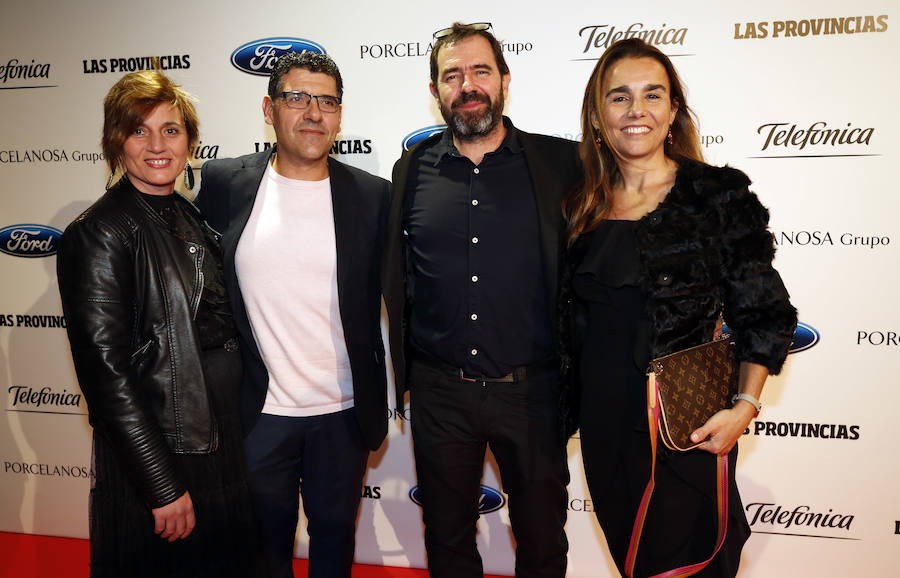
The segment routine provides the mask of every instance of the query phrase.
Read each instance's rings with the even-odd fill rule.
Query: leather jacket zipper
[[[204,247],[191,244],[189,251],[194,255],[195,275],[195,290],[190,303],[191,316],[195,321],[198,310],[200,301],[204,286],[204,275],[202,269],[202,264],[204,256]]]

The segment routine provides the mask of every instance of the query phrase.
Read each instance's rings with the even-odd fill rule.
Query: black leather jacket
[[[91,425],[108,440],[131,479],[152,509],[176,500],[186,489],[176,470],[172,454],[202,454],[214,451],[219,443],[202,371],[200,345],[194,322],[204,284],[200,266],[205,255],[205,247],[178,238],[167,230],[166,224],[125,177],[68,226],[60,242],[57,260],[59,286],[76,373],[88,406]]]

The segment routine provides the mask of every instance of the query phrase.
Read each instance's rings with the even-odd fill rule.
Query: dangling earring
[[[667,143],[670,145],[674,144],[673,143],[673,135],[671,129],[671,127],[668,132],[667,139]]]
[[[602,146],[603,142],[601,136],[598,135],[595,139],[595,143],[597,148],[600,149]]]
[[[118,169],[118,163],[116,163],[111,169],[108,179],[106,183],[106,190],[109,190],[113,183],[114,178]]]
[[[189,162],[187,162],[185,168],[184,180],[186,188],[190,191],[194,186],[194,179],[193,170]]]

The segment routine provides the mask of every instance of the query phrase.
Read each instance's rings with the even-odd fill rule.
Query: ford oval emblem
[[[420,129],[411,133],[404,138],[402,142],[403,150],[409,150],[409,148],[421,141],[437,133],[443,132],[447,127],[447,125],[436,125]]]
[[[819,333],[810,325],[798,322],[791,345],[789,349],[789,353],[793,353],[805,350],[810,348],[817,344],[820,339]],[[723,333],[733,333],[727,325],[723,325],[722,329]]]
[[[487,486],[481,485],[481,493],[478,506],[479,513],[484,514],[498,510],[504,506],[506,502],[505,496],[499,491],[493,488]]]
[[[802,323],[798,323],[794,335],[789,351],[789,353],[794,353],[808,349],[812,347],[818,343],[820,339],[820,335],[818,331],[808,324]]]
[[[271,72],[273,66],[278,57],[289,52],[296,52],[301,53],[307,51],[325,54],[325,48],[314,42],[304,39],[288,37],[277,37],[258,40],[247,43],[234,50],[231,55],[231,63],[240,70],[253,75],[268,76]]]
[[[20,257],[32,258],[52,256],[56,253],[62,232],[58,229],[49,226],[34,224],[21,224],[4,227],[0,231],[0,251],[7,254]]]
[[[488,486],[480,485],[481,492],[478,501],[478,510],[480,514],[486,514],[498,510],[504,506],[506,502],[505,496],[499,491]],[[409,496],[412,501],[421,507],[421,502],[419,486],[415,486],[409,491]]]
[[[418,485],[413,486],[409,492],[409,496],[412,501],[417,505],[421,506],[420,491]]]

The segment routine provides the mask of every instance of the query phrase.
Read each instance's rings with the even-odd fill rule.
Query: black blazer
[[[387,433],[386,380],[384,346],[381,338],[379,266],[390,198],[390,182],[328,157],[337,250],[337,280],[341,318],[352,373],[355,411],[366,444],[373,450],[379,447]],[[201,188],[195,202],[210,225],[222,234],[225,282],[230,296],[244,362],[241,418],[245,435],[255,425],[263,407],[268,387],[268,374],[253,336],[235,270],[235,253],[238,242],[249,218],[262,177],[275,148],[237,158],[207,161],[203,166]]]
[[[564,244],[564,224],[561,211],[562,196],[583,176],[576,142],[549,136],[527,133],[512,127],[525,153],[538,209],[541,244],[549,317],[554,323],[553,334],[558,335],[556,325],[558,316],[556,304],[560,270],[559,266]],[[406,332],[409,312],[407,308],[405,274],[406,265],[404,239],[402,232],[404,198],[408,183],[410,163],[424,150],[442,138],[440,133],[424,140],[405,152],[395,164],[392,179],[394,186],[382,274],[382,284],[389,320],[389,340],[392,357],[398,407],[403,407],[403,395],[408,388],[406,377],[408,360],[407,351],[408,344]]]

